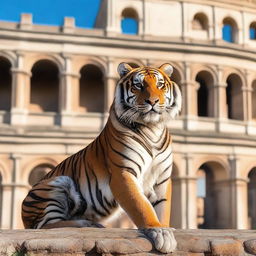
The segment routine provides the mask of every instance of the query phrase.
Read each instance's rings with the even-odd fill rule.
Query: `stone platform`
[[[65,256],[70,255],[83,256],[87,255],[96,256],[100,255],[104,256],[119,255],[143,256],[162,255],[153,249],[151,244],[140,231],[129,229],[110,229],[82,228],[78,229],[74,228],[60,228],[62,229],[40,230],[4,230],[0,231],[0,255],[17,256],[21,256],[48,255],[52,256],[63,255]],[[256,231],[248,230],[175,230],[175,236],[178,242],[178,246],[177,251],[172,254],[165,254],[165,255],[184,256],[205,256],[203,255],[226,256],[256,255]]]

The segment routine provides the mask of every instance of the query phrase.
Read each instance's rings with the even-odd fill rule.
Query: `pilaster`
[[[72,72],[72,57],[68,55],[63,55],[63,56],[65,60],[65,70],[62,71],[60,75],[60,79],[61,83],[59,95],[60,100],[59,101],[60,107],[59,105],[60,113],[60,124],[63,126],[68,126],[72,125],[72,117],[74,110],[79,106],[76,106],[79,101],[79,81],[80,75]]]
[[[11,110],[10,123],[13,125],[22,125],[26,124],[28,109],[30,98],[30,81],[31,73],[25,70],[23,60],[24,62],[24,56],[22,53],[18,53],[17,62],[17,67],[15,67],[11,69],[12,75],[12,101]]]

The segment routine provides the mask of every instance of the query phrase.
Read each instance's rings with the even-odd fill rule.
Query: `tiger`
[[[33,186],[22,203],[22,218],[25,228],[34,229],[41,229],[67,227],[104,227],[111,217],[121,210],[125,211],[136,226],[152,243],[156,250],[162,253],[173,252],[177,245],[172,228],[169,228],[171,201],[171,177],[173,158],[171,143],[171,136],[167,127],[167,122],[178,114],[181,109],[181,92],[178,85],[170,79],[174,69],[171,64],[166,63],[157,68],[146,66],[132,67],[127,63],[121,62],[117,68],[120,78],[116,85],[113,103],[110,108],[108,119],[104,128],[96,139],[83,149],[67,158],[50,171],[42,180]]]

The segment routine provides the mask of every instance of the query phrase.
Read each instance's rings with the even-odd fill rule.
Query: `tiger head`
[[[168,119],[173,118],[178,114],[181,109],[181,93],[177,84],[171,81],[170,77],[173,71],[173,67],[167,63],[162,65],[158,68],[144,67],[132,68],[128,63],[120,63],[118,67],[118,72],[120,76],[120,79],[117,85],[115,94],[114,107],[117,117],[121,122],[129,125],[137,123],[150,124],[167,121]]]

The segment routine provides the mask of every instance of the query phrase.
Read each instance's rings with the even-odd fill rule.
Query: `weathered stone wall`
[[[0,231],[0,255],[17,256],[52,255],[74,255],[78,256],[91,255],[102,255],[106,256],[117,255],[132,255],[136,256],[157,255],[161,255],[153,249],[151,244],[139,230],[84,228],[79,229],[71,228],[62,228],[64,229],[40,230],[6,230]],[[256,231],[246,230],[175,230],[175,236],[178,242],[178,247],[176,252],[168,255],[181,256],[205,256],[203,255],[227,256],[256,255]]]

